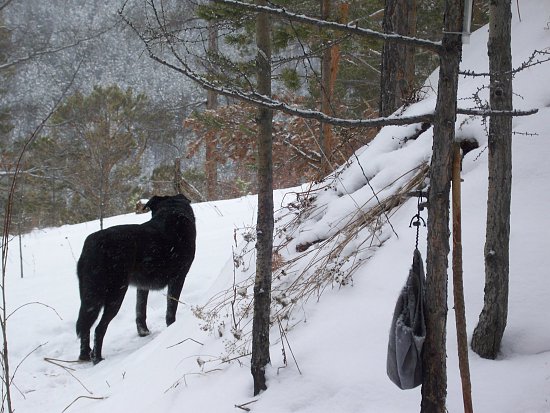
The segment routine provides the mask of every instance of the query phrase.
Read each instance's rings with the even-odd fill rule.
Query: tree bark
[[[380,100],[379,105],[379,116],[383,117],[391,115],[411,97],[415,75],[414,46],[385,41],[382,52]],[[416,0],[386,0],[384,12],[383,27],[384,33],[394,33],[414,37],[416,33]]]
[[[257,162],[258,172],[258,198],[257,241],[256,248],[257,254],[256,273],[254,289],[254,305],[251,370],[254,381],[254,395],[267,388],[265,374],[265,366],[270,363],[269,344],[272,262],[273,229],[274,225],[273,215],[272,160],[272,111],[261,107],[258,111],[258,157]],[[257,69],[257,90],[260,95],[271,96],[271,55],[270,24],[269,17],[264,13],[258,13],[256,24],[256,39],[258,50],[256,61]],[[256,0],[257,5],[267,5],[266,0]]]
[[[445,9],[444,28],[442,43],[444,51],[440,56],[440,66],[438,92],[435,114],[432,158],[430,168],[430,180],[428,215],[427,265],[425,314],[426,322],[426,339],[423,349],[423,376],[421,413],[446,413],[445,405],[447,392],[446,359],[447,279],[449,244],[449,201],[457,102],[458,74],[462,51],[462,43],[461,38],[462,22],[463,1],[447,0]]]
[[[497,358],[507,321],[509,277],[509,248],[512,171],[512,118],[505,116],[492,116],[489,123],[489,141],[488,146],[489,174],[485,249],[485,289],[484,306],[472,337],[472,349],[482,357],[492,359]],[[512,110],[512,69],[511,46],[511,0],[491,0],[490,5],[490,19],[488,48],[490,79],[490,104],[492,110]]]
[[[205,139],[206,143],[205,154],[205,167],[206,189],[206,196],[209,201],[217,199],[217,183],[218,179],[217,168],[218,164],[217,160],[216,141],[217,141],[215,132],[213,131],[206,134]],[[218,43],[217,39],[218,35],[217,29],[214,23],[209,22],[208,27],[208,49],[210,53],[217,53],[218,49]],[[218,107],[217,95],[213,90],[207,90],[207,101],[206,106],[207,110],[214,110]],[[213,68],[209,69],[213,72]]]
[[[332,53],[332,48],[325,46],[321,61],[321,112],[328,115],[334,114],[332,109],[333,87],[331,83]],[[330,161],[333,145],[332,125],[321,122],[320,133],[320,145],[322,152],[321,165],[323,174],[327,174],[331,172]],[[327,21],[329,20],[331,12],[331,0],[321,0],[321,19]],[[327,42],[326,37],[324,42]]]

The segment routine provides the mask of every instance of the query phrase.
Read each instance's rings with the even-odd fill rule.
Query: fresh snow
[[[18,241],[15,236],[10,243],[6,289],[8,311],[15,311],[8,321],[8,342],[13,378],[13,403],[18,413],[66,412],[238,412],[237,404],[261,413],[411,412],[419,410],[420,388],[401,392],[386,376],[386,348],[394,304],[412,263],[415,233],[408,225],[416,210],[416,200],[409,201],[389,217],[398,237],[386,225],[378,236],[382,245],[369,252],[368,259],[353,275],[353,282],[341,287],[328,287],[319,298],[301,305],[294,328],[287,333],[285,368],[277,326],[273,328],[268,390],[253,398],[248,356],[226,364],[218,361],[228,353],[228,330],[205,331],[192,311],[221,291],[246,278],[254,269],[254,253],[247,254],[241,267],[234,269],[233,253],[246,245],[240,228],[251,228],[256,214],[256,198],[251,196],[233,200],[194,204],[198,231],[197,257],[186,280],[175,325],[164,326],[165,294],[151,293],[147,317],[152,334],[144,339],[137,336],[134,320],[135,289],[130,289],[120,312],[110,325],[104,342],[104,361],[96,366],[55,361],[76,359],[80,347],[74,330],[79,304],[75,266],[85,237],[100,226],[95,222],[36,231],[22,237],[24,278],[20,278]],[[549,64],[534,66],[515,76],[515,109],[540,109],[536,115],[514,119],[514,131],[536,135],[514,135],[509,314],[501,353],[497,360],[484,360],[469,351],[474,410],[481,413],[550,412],[550,321],[548,310],[550,295],[550,219],[548,214],[550,170],[550,91]],[[293,240],[280,252],[285,260],[296,258],[295,245],[333,235],[360,206],[375,206],[370,187],[365,185],[365,175],[382,199],[397,189],[409,176],[402,175],[431,156],[432,129],[414,141],[402,142],[416,127],[385,127],[370,145],[358,151],[327,191],[321,189],[315,201],[318,210],[293,231]],[[484,268],[483,259],[487,177],[486,134],[481,120],[460,116],[457,122],[458,139],[476,138],[482,146],[465,156],[462,176],[464,279],[468,332],[470,337],[483,305]],[[550,3],[533,0],[520,1],[521,22],[514,9],[513,30],[514,68],[527,59],[534,49],[550,51]],[[457,356],[452,294],[450,281],[447,347],[448,389],[447,405],[449,413],[463,411]],[[487,27],[473,34],[469,45],[464,46],[462,69],[487,72]],[[487,78],[460,78],[461,108],[473,105],[468,99]],[[405,116],[431,111],[435,101],[433,89],[422,101],[404,111]],[[150,214],[128,215],[107,219],[105,225],[145,222]],[[276,206],[295,200],[296,189],[275,192]],[[421,228],[420,248],[425,258],[425,230]],[[277,226],[288,223],[281,210]],[[437,73],[427,83],[437,84]],[[240,287],[238,294],[251,293]]]

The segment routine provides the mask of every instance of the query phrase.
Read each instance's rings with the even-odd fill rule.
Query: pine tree
[[[116,86],[105,87],[97,87],[87,96],[79,92],[68,98],[53,116],[51,125],[57,153],[62,155],[64,166],[62,179],[67,183],[73,195],[71,203],[78,203],[81,210],[79,219],[99,218],[102,225],[103,218],[111,214],[121,212],[120,206],[133,207],[133,192],[136,186],[132,184],[140,174],[140,160],[151,137],[156,131],[159,121],[167,115],[153,110],[145,95],[133,93],[131,89],[124,91]]]

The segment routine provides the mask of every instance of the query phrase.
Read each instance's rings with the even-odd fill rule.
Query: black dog
[[[174,196],[153,196],[145,206],[152,211],[152,219],[140,225],[120,225],[96,232],[87,237],[77,266],[81,303],[79,315],[76,325],[76,331],[81,340],[79,360],[92,360],[95,365],[102,360],[102,344],[108,325],[118,312],[122,303],[129,284],[137,286],[136,320],[138,333],[141,337],[149,334],[146,322],[146,304],[149,290],[157,290],[168,286],[168,295],[166,317],[167,326],[174,322],[179,299],[185,278],[194,259],[196,234],[195,219],[189,200],[183,195]],[[103,306],[103,315],[95,330],[94,349],[90,350],[90,329]]]

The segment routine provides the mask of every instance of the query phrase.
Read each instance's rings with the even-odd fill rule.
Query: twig
[[[61,413],[63,413],[69,409],[72,405],[80,399],[86,398],[84,399],[99,400],[103,400],[108,398],[106,397],[99,397],[89,396],[83,395],[85,396],[80,396],[74,399],[68,406],[63,409]]]
[[[45,357],[45,361],[53,361],[63,363],[68,363],[81,364],[84,362],[80,360],[65,360],[53,358],[48,358],[50,357],[46,358]]]
[[[290,345],[288,338],[284,329],[282,326],[281,321],[279,317],[277,317],[278,323],[279,323],[279,327],[282,337],[284,337],[296,366],[298,371],[301,376],[302,372],[300,368]],[[286,360],[286,356],[285,354],[285,358]]]
[[[236,276],[236,270],[235,259],[233,259],[233,300],[231,301],[231,305],[233,324],[234,331],[236,332],[238,331],[238,327],[235,314],[235,305],[237,298]],[[235,252],[233,246],[232,249],[232,256],[235,257]]]
[[[249,352],[245,354],[241,354],[241,355],[226,359],[222,359],[221,362],[222,363],[229,363],[233,361],[238,360],[244,357],[251,356],[251,354],[253,353]]]
[[[59,363],[50,358],[45,357],[44,360],[47,362],[62,368],[63,369],[73,377],[89,394],[93,394],[93,392],[88,389],[82,382],[81,380],[80,380],[71,372],[75,370],[75,369],[70,368]]]
[[[6,321],[15,313],[19,310],[27,306],[36,304],[37,305],[41,305],[50,309],[55,312],[55,313],[59,318],[60,320],[64,320],[63,319],[56,310],[52,306],[45,304],[41,302],[38,302],[34,301],[36,302],[31,302],[21,305],[14,310],[7,316]]]
[[[15,369],[11,377],[10,381],[10,385],[12,385],[16,374],[20,367],[29,356],[40,348],[47,344],[47,342],[39,345],[28,353],[18,364]]]
[[[184,343],[184,342],[188,341],[192,341],[200,345],[204,345],[204,344],[192,338],[187,338],[179,342],[174,344],[167,347],[165,348],[168,349],[169,349]]]
[[[166,393],[171,390],[176,388],[180,385],[182,380],[187,388],[187,383],[186,378],[187,376],[198,375],[205,375],[209,373],[217,371],[221,371],[223,369],[216,368],[218,369],[214,369],[203,372],[197,372],[187,373],[185,374],[167,389],[163,392]]]
[[[238,405],[235,405],[235,408],[241,409],[248,412],[248,411],[252,410],[249,408],[245,406],[247,406],[258,401],[256,400],[258,399],[250,401],[249,402]]]

